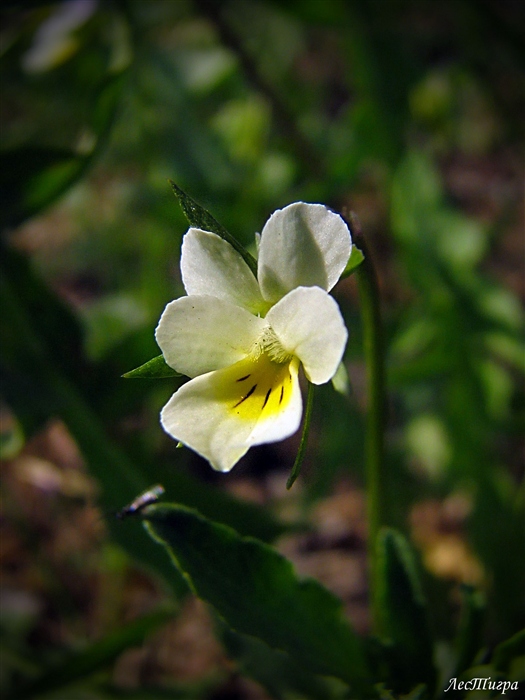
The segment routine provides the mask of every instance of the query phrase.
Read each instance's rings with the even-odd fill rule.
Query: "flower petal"
[[[231,366],[196,378],[183,385],[172,397],[161,413],[161,423],[166,432],[207,459],[216,470],[225,472],[230,470],[252,445],[280,440],[294,433],[299,427],[302,411],[302,402],[297,373],[298,365],[297,360],[287,364],[276,364],[263,354],[257,358],[250,357]]]
[[[328,293],[318,287],[299,287],[288,294],[269,310],[266,318],[285,351],[296,356],[302,363],[307,377],[313,384],[323,384],[333,377],[342,358],[348,334],[337,303]]]
[[[266,321],[233,304],[211,296],[196,296],[192,295],[175,300],[167,305],[161,317],[156,330],[156,339],[168,365],[183,374],[192,377],[233,364],[250,354],[257,339],[267,325]]]
[[[349,229],[341,217],[321,204],[308,204],[300,202],[295,203],[275,212],[266,223],[261,235],[258,264],[258,274],[259,282],[264,299],[270,302],[276,302],[291,290],[299,286],[317,286],[328,291],[336,284],[349,258],[352,244]]]
[[[190,228],[183,238],[181,257],[181,270],[184,286],[188,295],[210,295],[231,302],[256,314],[268,308],[262,298],[257,280],[240,254],[225,240],[213,233],[194,228]]]

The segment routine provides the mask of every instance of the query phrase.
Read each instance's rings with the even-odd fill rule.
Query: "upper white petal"
[[[167,305],[161,317],[155,333],[157,342],[168,365],[183,374],[192,377],[233,364],[250,353],[257,339],[268,324],[265,320],[255,316],[241,307],[212,296],[200,296],[192,295],[175,300]]]
[[[225,240],[213,233],[194,228],[190,228],[183,238],[181,257],[181,270],[183,283],[188,295],[210,295],[226,300],[243,307],[256,314],[265,307],[256,278],[240,254]]]
[[[318,287],[298,287],[281,299],[268,313],[266,318],[285,350],[294,355],[302,362],[307,377],[313,384],[321,384],[330,380],[335,373],[344,353],[348,334],[337,303],[328,293]]]
[[[161,413],[161,423],[166,432],[194,450],[209,461],[216,470],[228,472],[252,445],[280,440],[294,433],[298,428],[301,420],[302,406],[296,363],[290,364],[290,374],[286,379],[289,394],[284,409],[277,411],[272,409],[269,416],[264,415],[264,393],[250,396],[249,400],[254,399],[257,403],[257,410],[250,409],[247,416],[240,416],[236,411],[236,405],[243,391],[248,391],[249,383],[243,389],[238,382],[239,373],[242,377],[247,363],[242,363],[200,376],[183,385],[172,397]]]
[[[276,302],[295,287],[302,286],[317,286],[328,291],[336,284],[349,259],[352,245],[350,231],[341,217],[321,204],[307,204],[299,201],[273,213],[263,228],[259,250],[258,267],[258,278],[264,300]]]

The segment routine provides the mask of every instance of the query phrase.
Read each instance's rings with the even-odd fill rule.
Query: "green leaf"
[[[472,665],[482,645],[482,635],[486,611],[486,604],[485,599],[482,593],[469,586],[462,587],[463,603],[456,644],[457,658],[454,674],[453,675],[457,677]]]
[[[351,275],[363,261],[364,261],[365,257],[362,251],[353,243],[350,256],[348,261],[341,275],[340,279],[343,279]]]
[[[79,156],[72,151],[40,147],[25,147],[3,152],[0,156],[0,228],[15,227],[27,218],[35,214],[50,203],[63,192],[77,179],[83,168],[84,158]]]
[[[227,231],[207,210],[202,207],[190,197],[172,181],[170,179],[170,183],[190,226],[215,233],[229,243],[243,258],[250,268],[256,278],[257,276],[257,262],[253,256],[246,250],[242,244]]]
[[[379,700],[428,700],[428,690],[425,684],[420,684],[407,694],[399,695],[394,696],[390,690],[384,687],[384,683],[378,686],[378,694]]]
[[[428,692],[427,688],[425,684],[421,684],[417,686],[411,691],[407,694],[402,696],[401,700],[423,700],[428,697]]]
[[[379,534],[377,546],[377,562],[378,592],[381,620],[381,628],[383,635],[391,645],[391,679],[394,689],[400,692],[407,692],[419,683],[425,683],[431,692],[436,682],[436,674],[433,662],[433,646],[426,614],[426,607],[413,555],[405,538],[395,530],[384,528]]]
[[[272,649],[261,640],[251,636],[239,634],[230,629],[224,624],[218,624],[220,640],[224,646],[229,657],[235,660],[239,665],[242,673],[248,675],[262,685],[268,692],[271,697],[279,700],[288,698],[292,696],[312,700],[342,700],[347,697],[347,685],[333,678],[325,678],[315,675],[306,667],[296,662],[286,653]]]
[[[166,363],[162,354],[161,354],[138,367],[122,375],[123,378],[142,379],[154,379],[180,377],[182,375],[174,370]]]
[[[30,682],[27,686],[17,689],[16,699],[31,698],[39,694],[51,692],[85,679],[90,675],[106,667],[120,654],[128,648],[140,645],[149,634],[158,627],[168,621],[176,612],[176,607],[165,605],[150,614],[136,620],[88,647],[81,652],[68,656],[64,661],[46,670],[42,676]]]
[[[302,580],[297,577],[290,562],[270,547],[256,540],[242,537],[232,529],[205,519],[196,511],[180,506],[161,504],[147,507],[142,514],[151,535],[169,550],[178,568],[185,576],[199,597],[211,604],[228,625],[237,632],[257,637],[274,649],[285,651],[298,663],[315,673],[334,676],[350,684],[361,697],[367,697],[371,692],[370,675],[360,641],[342,614],[341,603],[317,582],[311,579]]]
[[[204,482],[189,474],[184,470],[173,469],[173,464],[169,463],[160,471],[155,473],[155,478],[161,479],[168,494],[176,495],[177,502],[196,509],[206,517],[225,524],[246,536],[254,537],[265,542],[271,542],[286,533],[301,529],[301,525],[290,525],[277,521],[270,511],[260,506],[234,497],[229,493]],[[154,474],[150,464],[150,477]]]
[[[512,662],[521,657],[525,660],[525,629],[523,629],[509,639],[503,642],[496,647],[493,655],[492,664],[494,668],[501,672],[508,673],[511,668]],[[525,667],[523,671],[525,678]]]
[[[287,530],[262,508],[240,501],[201,482],[180,470],[160,464],[155,458],[137,460],[135,454],[130,455],[111,440],[105,430],[110,424],[108,419],[101,421],[99,408],[100,394],[114,391],[114,386],[134,384],[119,380],[117,374],[99,375],[97,366],[85,361],[82,350],[80,329],[76,320],[33,272],[27,261],[19,254],[3,246],[0,257],[0,343],[2,350],[0,361],[0,386],[2,395],[19,420],[27,436],[52,416],[60,416],[81,449],[91,473],[101,486],[100,505],[108,513],[107,524],[115,541],[137,560],[164,577],[179,595],[187,589],[181,576],[178,583],[170,559],[162,549],[151,546],[151,540],[138,519],[130,518],[123,522],[108,515],[122,507],[155,480],[160,482],[183,503],[200,509],[212,518],[226,522],[245,533],[266,540],[272,540]]]
[[[93,107],[88,120],[91,129],[96,139],[94,146],[88,154],[81,154],[71,149],[63,149],[27,144],[15,149],[5,150],[0,154],[0,229],[15,227],[47,207],[78,181],[106,144],[126,82],[126,71],[112,74],[102,80],[92,100]]]

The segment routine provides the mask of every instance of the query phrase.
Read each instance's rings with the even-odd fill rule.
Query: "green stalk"
[[[297,455],[289,477],[287,481],[286,488],[289,490],[299,475],[302,464],[305,454],[313,405],[314,389],[314,384],[308,381],[308,386],[302,434]]]
[[[386,487],[387,483],[384,454],[384,439],[386,408],[386,397],[383,332],[381,319],[379,285],[371,255],[362,233],[358,218],[350,212],[349,221],[354,243],[364,253],[364,260],[356,269],[362,317],[364,353],[366,365],[368,407],[366,425],[366,440],[365,445],[366,469],[368,540],[368,560],[370,583],[370,596],[373,627],[377,634],[380,630],[380,612],[378,596],[377,565],[377,542],[380,529],[390,523],[387,508]]]

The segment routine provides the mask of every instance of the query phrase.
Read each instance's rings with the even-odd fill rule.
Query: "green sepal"
[[[407,692],[422,682],[426,685],[431,694],[436,682],[436,672],[433,662],[433,644],[429,629],[425,602],[414,556],[406,539],[399,532],[385,527],[379,534],[377,545],[377,578],[379,607],[381,626],[381,635],[390,647],[390,679],[396,692]]]
[[[190,197],[173,181],[169,180],[171,186],[180,204],[184,214],[191,226],[206,231],[213,232],[229,243],[243,258],[251,270],[255,277],[257,277],[257,261],[244,247],[239,241],[235,238],[205,209]]]
[[[174,370],[166,363],[162,354],[145,363],[137,368],[129,371],[122,375],[123,378],[142,379],[155,379],[180,377],[182,375]]]
[[[362,251],[353,243],[350,256],[346,265],[341,275],[340,279],[343,279],[351,275],[359,266],[364,261],[365,257]]]
[[[178,569],[182,572],[197,595],[212,606],[227,625],[237,632],[259,638],[272,648],[286,652],[298,663],[315,674],[335,676],[351,686],[357,696],[364,699],[373,695],[371,676],[361,642],[343,615],[341,602],[314,579],[298,579],[291,563],[274,549],[255,539],[242,537],[233,529],[205,518],[193,509],[169,504],[154,504],[140,513],[151,536],[169,551]]]

